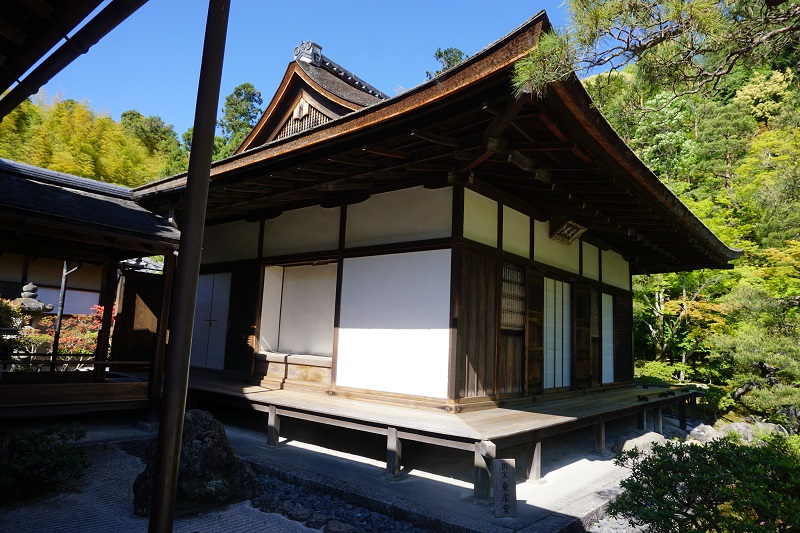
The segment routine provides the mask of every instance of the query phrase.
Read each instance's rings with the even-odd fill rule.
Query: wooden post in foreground
[[[210,0],[209,5],[195,115],[194,134],[188,172],[178,261],[169,324],[170,335],[164,373],[164,388],[157,444],[149,525],[149,533],[168,533],[172,531],[180,453],[187,392],[192,336],[210,173],[210,168],[230,4],[230,0]]]

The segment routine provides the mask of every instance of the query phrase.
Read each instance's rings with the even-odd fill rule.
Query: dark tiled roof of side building
[[[73,226],[103,228],[113,231],[118,231],[147,240],[154,238],[159,241],[178,242],[180,233],[171,226],[167,220],[149,211],[132,200],[131,189],[121,186],[75,176],[0,158],[0,210],[10,213],[26,214],[32,217],[69,221]]]

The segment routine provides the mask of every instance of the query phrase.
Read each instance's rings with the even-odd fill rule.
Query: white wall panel
[[[92,313],[92,306],[99,304],[99,292],[66,288],[63,314],[82,314],[87,315]],[[39,287],[38,292],[38,300],[44,303],[53,305],[53,314],[57,314],[60,292],[60,288],[55,288]]]
[[[0,281],[17,282],[21,282],[24,262],[24,257],[20,255],[10,254],[3,253],[5,254],[0,255]],[[18,297],[19,295],[14,296]]]
[[[334,250],[338,248],[340,220],[340,208],[327,209],[315,206],[286,212],[276,218],[265,221],[264,256],[274,256],[319,251]]]
[[[583,275],[591,279],[599,281],[600,277],[599,249],[592,245],[584,242],[582,245],[583,249],[582,253],[583,257]]]
[[[343,270],[341,314],[337,355],[337,385],[348,387],[440,398],[446,398],[449,350],[450,280],[450,250],[429,251],[345,259]]]
[[[422,186],[375,195],[362,203],[347,206],[346,247],[354,247],[448,237],[452,235],[452,188],[426,189]]]
[[[507,206],[503,206],[503,250],[526,258],[530,258],[530,217]]]
[[[278,352],[287,353],[330,356],[333,350],[335,300],[337,269],[337,264],[290,267],[285,268],[283,274],[283,285],[278,346]]]
[[[561,244],[550,239],[549,230],[549,223],[534,220],[534,260],[549,265],[577,274],[579,273],[580,259],[580,242],[576,241],[569,245]]]
[[[270,351],[274,352],[278,350],[278,343],[280,324],[282,292],[283,284],[283,267],[275,266],[270,266],[265,268],[264,275],[264,289],[262,301],[261,322],[260,328],[259,351],[266,352]]]
[[[614,381],[614,315],[613,296],[609,294],[603,293],[601,302],[602,324],[602,354],[601,358],[602,362],[602,383],[610,383]]]
[[[571,385],[571,328],[570,285],[553,279],[544,278],[544,388],[552,388],[565,387]]]
[[[615,252],[611,251],[602,251],[602,281],[607,284],[628,290],[631,289],[631,281],[629,265],[622,256]]]
[[[498,203],[469,189],[464,189],[464,237],[493,247],[497,247],[498,221]]]
[[[254,222],[250,223],[242,221],[231,222],[231,223],[209,226],[204,229],[204,236],[201,263],[206,264],[256,258],[258,254],[260,223]]]
[[[63,269],[63,261],[46,259],[40,259],[30,262],[28,276],[29,281],[41,287],[45,285],[59,288],[61,284],[61,280]],[[82,264],[79,269],[68,276],[67,287],[71,288],[100,291],[104,267],[86,264]],[[73,262],[69,264],[69,270],[78,264]]]

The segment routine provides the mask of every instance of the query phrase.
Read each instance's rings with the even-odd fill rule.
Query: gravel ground
[[[288,483],[263,474],[258,476],[262,492],[252,502],[254,507],[268,513],[276,513],[301,523],[312,529],[321,529],[325,531],[358,532],[402,532],[423,533],[428,531],[407,522],[395,520],[384,514],[372,511],[360,506],[351,504],[312,488]]]
[[[647,532],[649,528],[646,526],[635,526],[625,519],[610,517],[605,517],[585,529],[589,533],[643,533]]]

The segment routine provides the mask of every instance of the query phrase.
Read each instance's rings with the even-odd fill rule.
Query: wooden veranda
[[[192,375],[189,381],[189,392],[195,397],[205,397],[236,406],[268,413],[267,443],[274,446],[279,444],[281,417],[290,418],[387,436],[386,477],[393,478],[400,476],[403,440],[412,441],[472,452],[475,458],[474,495],[480,499],[489,498],[491,459],[507,457],[523,457],[526,476],[530,481],[541,478],[541,455],[543,439],[590,426],[594,426],[594,452],[602,454],[606,449],[605,422],[633,415],[637,416],[637,426],[644,430],[648,412],[652,414],[653,430],[662,433],[662,413],[665,407],[672,405],[678,408],[681,428],[686,428],[687,406],[694,410],[698,393],[692,390],[663,387],[629,387],[599,391],[586,390],[582,395],[559,399],[543,400],[524,405],[501,407],[457,413],[392,405],[298,390],[272,389],[213,377]]]

